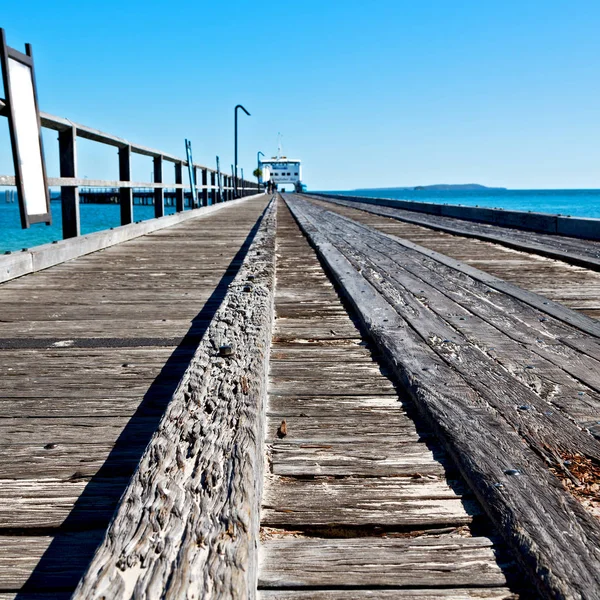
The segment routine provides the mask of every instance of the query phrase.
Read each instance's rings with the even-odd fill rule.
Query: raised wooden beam
[[[600,586],[600,524],[563,485],[532,445],[531,432],[518,429],[488,401],[493,393],[502,392],[502,377],[495,382],[496,390],[485,391],[467,378],[430,345],[437,340],[425,340],[415,321],[411,323],[405,312],[415,308],[407,305],[406,311],[400,310],[401,297],[396,310],[373,282],[369,282],[353,262],[352,254],[345,243],[356,247],[347,231],[333,235],[330,229],[332,214],[305,201],[295,200],[287,202],[293,213],[357,312],[365,327],[398,379],[427,418],[496,526],[510,546],[543,597],[558,599],[581,599],[595,597]],[[386,286],[385,274],[373,272],[372,276]],[[590,450],[591,436],[581,454]],[[372,236],[387,237],[372,230]],[[543,421],[545,414],[536,417]]]
[[[102,543],[74,594],[74,599],[177,597],[254,599],[257,585],[257,554],[260,502],[263,478],[264,407],[266,400],[268,362],[272,328],[275,252],[276,204],[271,202],[241,267],[201,342],[140,462]]]

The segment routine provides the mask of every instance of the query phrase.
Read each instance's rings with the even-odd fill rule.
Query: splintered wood
[[[0,285],[0,598],[63,598],[72,594],[104,536],[107,525],[209,323],[242,262],[268,200],[265,196],[227,207],[205,218],[198,218]],[[153,515],[160,520],[163,516],[157,508]]]
[[[309,245],[283,204],[278,214],[276,310],[275,330],[272,347],[266,432],[268,462],[263,499],[259,588],[261,598],[377,598],[382,597],[513,598],[507,582],[516,574],[512,560],[498,540],[469,532],[474,521],[485,531],[486,518],[429,430],[415,423],[408,398],[400,397],[351,319]],[[277,434],[285,418],[287,433],[283,438]]]
[[[379,206],[339,199],[331,199],[322,205],[333,211],[346,215],[386,233],[392,234],[434,250],[529,290],[533,291],[582,313],[595,318],[600,316],[600,242],[539,233],[433,215],[422,214],[392,207]]]
[[[272,331],[276,206],[273,201],[263,219],[246,257],[199,345],[158,426],[122,499],[105,537],[84,577],[73,595],[73,599],[146,597],[155,598],[254,598],[255,591],[260,499],[262,490],[264,417],[268,358]]]
[[[600,445],[590,433],[596,433],[600,413],[597,338],[590,335],[597,323],[562,308],[554,317],[546,300],[540,296],[523,301],[486,283],[484,275],[470,275],[459,265],[431,251],[337,214],[341,210],[326,211],[323,204],[294,198],[289,203],[296,217],[353,305],[374,342],[436,432],[536,586],[539,594],[553,598],[595,598],[600,587],[600,524],[569,491],[560,478],[580,483],[572,466],[574,454],[598,465]]]

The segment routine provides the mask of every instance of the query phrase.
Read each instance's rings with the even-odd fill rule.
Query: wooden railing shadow
[[[103,465],[91,479],[66,519],[58,530],[38,532],[55,536],[28,579],[16,596],[14,600],[25,600],[30,597],[32,592],[52,592],[52,598],[68,598],[85,572],[97,548],[103,540],[108,525],[123,493],[180,380],[189,364],[206,329],[225,296],[228,287],[238,272],[263,218],[264,212],[252,228],[242,245],[228,266],[215,289],[200,311],[192,321],[190,328],[149,388],[135,413],[124,428]]]

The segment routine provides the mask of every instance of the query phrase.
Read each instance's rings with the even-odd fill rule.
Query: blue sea
[[[600,218],[600,190],[499,190],[453,191],[378,189],[342,191],[333,193],[443,203],[502,208],[508,210],[532,211],[583,217]],[[62,239],[61,224],[61,202],[52,201],[53,225],[37,224],[26,230],[21,230],[18,203],[8,204],[0,200],[0,252],[19,250]],[[80,208],[82,233],[88,233],[119,225],[119,205],[82,204]],[[153,206],[136,206],[134,208],[134,220],[143,220],[153,218],[154,212]],[[167,214],[174,212],[174,207],[165,207]]]
[[[0,195],[0,253],[28,248],[62,239],[62,218],[60,201],[51,201],[52,224],[49,226],[45,224],[34,224],[28,230],[21,229],[20,217],[18,203],[5,203],[2,195]],[[120,225],[120,207],[116,204],[80,204],[81,233],[85,234],[118,226]],[[134,205],[134,221],[154,218],[154,206]],[[165,214],[171,214],[175,212],[175,207],[165,205]]]
[[[445,191],[401,189],[366,189],[362,190],[331,192],[338,194],[408,200],[415,201],[498,208],[510,210],[530,211],[566,215],[578,217],[600,218],[600,190],[488,190],[466,191]]]

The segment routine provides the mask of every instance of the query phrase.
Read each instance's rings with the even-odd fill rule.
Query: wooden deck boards
[[[596,593],[600,579],[598,546],[600,527],[593,513],[598,506],[596,465],[600,456],[600,444],[589,435],[598,419],[598,398],[594,383],[568,366],[592,360],[589,370],[598,373],[598,364],[592,354],[598,339],[565,321],[557,322],[546,313],[542,297],[535,303],[524,304],[469,276],[458,265],[450,266],[444,258],[338,214],[337,207],[326,213],[324,204],[293,199],[291,203],[294,213],[352,302],[380,351],[386,355],[399,381],[406,386],[458,464],[487,510],[542,592],[549,597],[583,598]],[[591,428],[583,421],[591,412],[595,417]],[[569,342],[570,338],[581,340],[580,349]],[[552,323],[551,335],[546,324]]]
[[[398,209],[365,205],[363,210],[320,200],[313,201],[337,213],[343,214],[383,232],[403,238],[451,257],[531,291],[542,295],[591,317],[600,319],[600,272],[537,254],[510,248],[499,243],[472,238],[433,229],[424,225],[442,218],[411,213],[420,219],[423,225],[406,222],[364,211],[375,209],[394,214]],[[600,246],[598,242],[573,240],[569,250],[585,252],[595,256]],[[560,249],[561,237],[519,231],[518,239],[542,238],[546,245],[553,244]],[[514,231],[499,227],[487,226],[504,233],[502,239],[509,239]],[[471,222],[469,230],[483,226]],[[410,211],[400,211],[403,215]],[[446,218],[450,222],[455,220]]]
[[[262,515],[263,537],[259,587],[262,598],[385,598],[372,588],[390,587],[390,597],[404,597],[405,587],[451,587],[438,597],[457,598],[486,597],[490,586],[499,586],[490,597],[509,598],[513,594],[505,586],[515,566],[498,558],[504,551],[487,537],[472,535],[468,526],[476,520],[480,528],[485,520],[478,505],[460,482],[450,461],[425,428],[415,424],[411,403],[404,403],[346,311],[316,257],[286,208],[279,206],[275,334],[273,340],[266,430],[270,470],[266,476]],[[414,592],[419,597],[436,597],[436,592]],[[285,418],[287,434],[282,438],[280,426]],[[316,328],[312,325],[315,313],[320,314]],[[464,586],[478,589],[465,593]]]
[[[252,230],[267,204],[266,196],[218,212],[204,219],[190,221],[0,285],[0,590],[10,595],[23,586],[30,593],[67,593],[76,586],[103,535],[109,519],[209,321],[221,301],[240,263]]]

